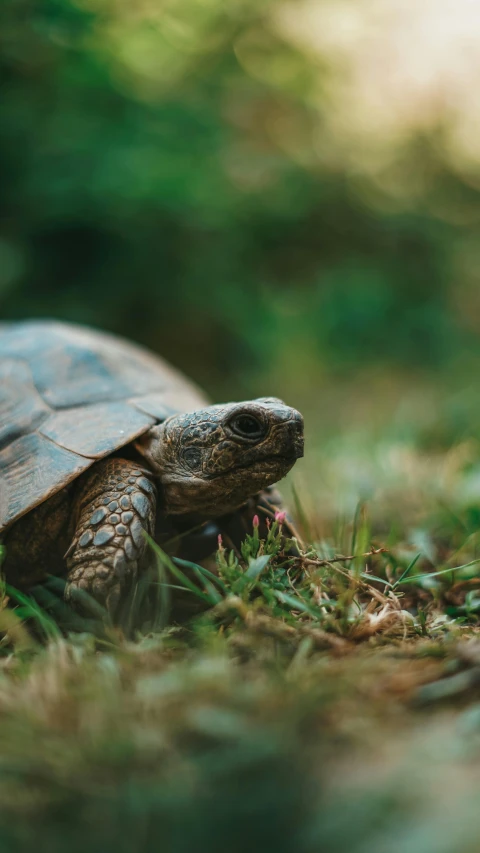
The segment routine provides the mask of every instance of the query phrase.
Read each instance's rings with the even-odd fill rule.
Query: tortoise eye
[[[252,415],[248,414],[241,414],[236,416],[230,421],[229,425],[234,433],[241,437],[253,440],[258,439],[264,436],[266,432],[265,426],[259,419]]]

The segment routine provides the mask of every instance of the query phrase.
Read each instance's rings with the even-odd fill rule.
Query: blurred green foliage
[[[101,326],[130,336],[162,352],[217,394],[234,387],[238,390],[292,382],[301,374],[310,389],[325,372],[352,371],[357,365],[377,363],[437,369],[476,349],[476,265],[480,203],[477,190],[444,160],[435,134],[408,139],[397,152],[383,183],[373,182],[337,157],[335,164],[315,142],[335,105],[312,94],[335,71],[287,40],[274,21],[279,2],[192,0],[124,4],[110,0],[46,0],[42,3],[6,0],[0,6],[0,58],[3,94],[0,119],[1,219],[0,242],[0,311],[3,318],[48,315]],[[411,187],[397,199],[393,186]]]

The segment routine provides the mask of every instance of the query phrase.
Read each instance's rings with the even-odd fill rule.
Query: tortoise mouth
[[[221,472],[217,472],[213,474],[205,474],[203,479],[210,480],[214,480],[238,472],[258,471],[271,470],[273,467],[288,471],[303,454],[293,452],[290,454],[274,454],[262,457],[254,462],[242,465],[236,465]]]

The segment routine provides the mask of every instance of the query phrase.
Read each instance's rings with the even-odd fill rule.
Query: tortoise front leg
[[[66,600],[77,606],[82,606],[87,594],[106,607],[113,619],[116,615],[123,595],[137,578],[141,564],[145,562],[147,543],[143,532],[153,535],[156,509],[156,489],[151,479],[151,473],[132,461],[113,457],[100,461],[80,479],[74,509],[76,519],[75,533],[67,554],[68,581],[65,593]]]

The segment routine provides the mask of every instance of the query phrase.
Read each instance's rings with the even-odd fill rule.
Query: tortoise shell
[[[51,321],[28,321],[0,324],[0,533],[23,515],[59,491],[97,461],[127,444],[170,415],[190,411],[208,404],[208,400],[197,387],[159,357],[134,344],[112,335],[83,327]]]

